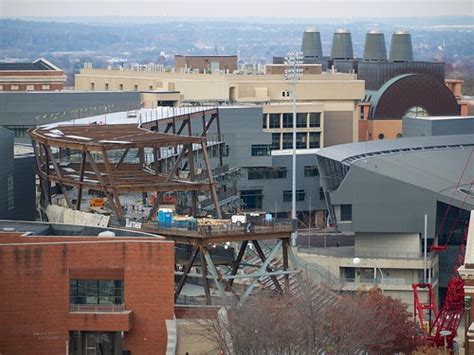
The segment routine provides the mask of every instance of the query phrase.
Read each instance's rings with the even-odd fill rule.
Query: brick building
[[[99,228],[48,224],[42,223],[0,222],[0,310],[0,354],[161,354],[165,353],[168,343],[167,320],[172,320],[174,311],[174,243],[151,235],[111,229],[116,236],[97,236],[103,229]]]
[[[202,73],[208,70],[223,70],[227,72],[231,73],[237,69],[237,63],[238,59],[236,55],[212,55],[208,56],[192,55],[175,55],[175,67],[177,71],[185,70],[186,69],[193,70],[197,70]]]
[[[66,78],[64,71],[45,59],[39,58],[30,63],[17,62],[9,63],[0,62],[0,91],[55,91],[63,89]]]

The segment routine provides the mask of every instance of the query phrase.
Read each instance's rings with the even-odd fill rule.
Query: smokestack
[[[387,61],[387,55],[385,43],[384,35],[381,31],[377,30],[370,30],[366,35],[363,57],[364,61]]]
[[[410,33],[406,31],[397,31],[393,33],[391,43],[390,45],[389,60],[395,62],[406,62],[413,61],[413,53],[411,37]]]
[[[351,35],[350,31],[346,29],[339,29],[334,32],[331,53],[331,59],[353,59],[354,55],[353,54],[353,49]]]
[[[320,32],[315,28],[309,28],[304,31],[302,41],[301,50],[303,53],[303,58],[305,62],[309,62],[322,57],[323,56],[322,49]]]

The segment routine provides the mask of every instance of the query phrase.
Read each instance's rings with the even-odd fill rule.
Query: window
[[[251,148],[251,155],[254,156],[269,156],[271,155],[272,145],[252,145]]]
[[[134,85],[134,91],[138,91],[138,85]]]
[[[283,133],[283,149],[292,149],[292,133]]]
[[[296,133],[296,148],[299,149],[306,149],[307,147],[307,133],[305,132],[300,132]]]
[[[348,204],[343,204],[345,205],[340,205],[341,219],[341,221],[351,221],[352,219],[352,205]]]
[[[34,85],[26,85],[26,90],[29,91],[33,91],[34,89]]]
[[[5,126],[5,128],[6,128],[13,132],[15,137],[18,138],[27,138],[28,136],[27,131],[29,127],[30,126]]]
[[[242,201],[245,206],[246,209],[261,210],[262,208],[263,203],[263,199],[262,190],[258,189],[254,190],[241,190],[240,192],[240,196]]]
[[[307,127],[307,113],[297,113],[296,121],[296,127],[299,128],[303,128]]]
[[[123,91],[123,86],[124,88],[123,84],[119,84],[119,90],[122,91]]]
[[[248,168],[248,180],[272,179],[275,179],[286,178],[287,174],[287,169],[283,167],[251,167],[253,168]]]
[[[227,157],[229,156],[229,152],[230,148],[229,145],[225,144],[225,146],[223,150],[222,155],[223,157]]]
[[[282,97],[290,97],[290,92],[288,91],[282,91]]]
[[[42,85],[42,90],[50,90],[50,85]]]
[[[320,132],[310,132],[309,135],[309,148],[320,148]]]
[[[382,140],[384,139],[384,134],[382,133],[381,132],[378,136],[379,139]]]
[[[93,91],[95,90],[95,83],[93,82],[91,82],[90,86],[90,90]]]
[[[13,91],[19,90],[19,86],[17,85],[11,85],[10,89]]]
[[[123,280],[70,280],[70,304],[124,304],[124,284]]]
[[[320,127],[320,113],[310,113],[310,122],[309,126],[312,127]]]
[[[0,91],[4,90],[3,89],[3,85],[0,85]]]
[[[304,169],[304,176],[307,177],[319,176],[319,173],[318,166],[305,166]]]
[[[396,136],[396,138],[402,138],[403,137],[402,133],[398,133]]]
[[[321,200],[325,200],[325,195],[324,191],[322,187],[320,187],[319,192],[319,199]]]
[[[153,90],[153,85],[150,85],[149,88],[149,90]]]
[[[279,150],[280,148],[280,133],[272,133],[272,147],[271,145],[272,150]]]
[[[265,128],[263,129],[267,128],[267,114],[263,114],[262,119],[262,128]]]
[[[109,83],[105,83],[105,90],[108,91],[109,89]]]
[[[427,110],[422,107],[418,106],[413,106],[415,107],[412,107],[406,111],[405,116],[410,117],[425,117],[429,116],[429,114]]]
[[[283,113],[283,128],[292,128],[293,126],[293,120],[292,122],[293,117],[292,113]]]
[[[280,114],[275,114],[273,113],[269,115],[269,128],[280,128]]]
[[[292,191],[290,190],[286,190],[288,191],[283,191],[283,202],[291,202],[292,200]],[[305,199],[305,194],[304,190],[296,190],[296,201],[304,201]]]

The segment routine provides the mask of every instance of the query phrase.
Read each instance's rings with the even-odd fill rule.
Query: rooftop
[[[0,62],[0,71],[39,71],[62,70],[53,64],[43,58],[39,58],[32,62]]]

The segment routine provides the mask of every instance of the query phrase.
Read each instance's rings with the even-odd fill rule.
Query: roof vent
[[[304,31],[302,41],[301,50],[303,53],[303,57],[305,61],[309,61],[314,60],[318,58],[322,58],[323,55],[322,50],[321,38],[319,30],[315,28],[309,28]]]
[[[406,62],[413,61],[413,53],[411,37],[410,33],[406,31],[397,31],[393,33],[391,43],[390,45],[389,60],[395,62]]]
[[[331,53],[331,59],[353,59],[354,55],[353,54],[353,49],[351,35],[350,31],[346,29],[339,29],[334,32]]]
[[[375,30],[370,30],[366,35],[364,48],[363,59],[366,61],[387,61],[387,55],[385,43],[384,35],[381,31]]]

